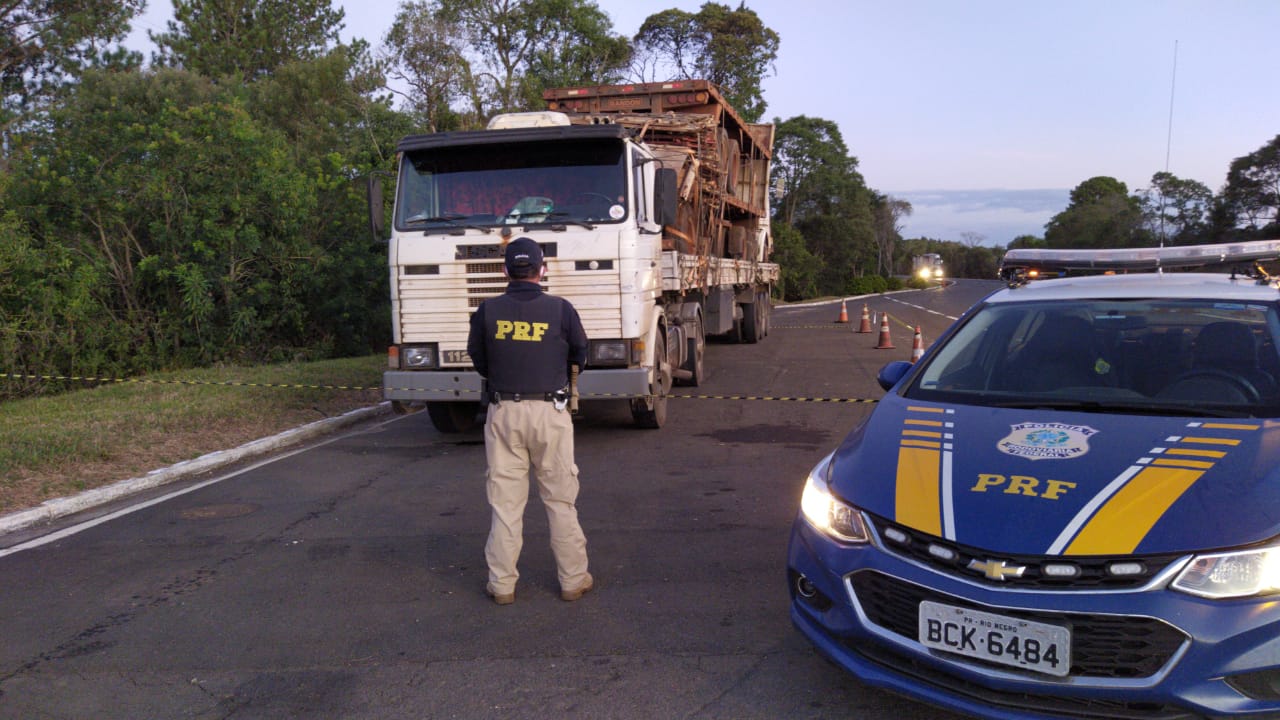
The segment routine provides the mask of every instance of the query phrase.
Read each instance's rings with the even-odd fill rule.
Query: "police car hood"
[[[1241,546],[1268,540],[1280,533],[1280,424],[1265,420],[1166,417],[942,405],[912,401],[889,392],[866,423],[848,437],[832,458],[830,482],[835,495],[877,516],[964,545],[994,552],[1055,555],[1114,555],[1168,553]]]

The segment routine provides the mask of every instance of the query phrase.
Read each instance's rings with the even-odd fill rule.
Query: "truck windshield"
[[[408,153],[402,162],[396,207],[396,229],[429,231],[468,226],[486,227],[513,224],[618,223],[628,216],[625,186],[625,158],[621,142],[543,142],[535,144],[477,145],[437,148]]]

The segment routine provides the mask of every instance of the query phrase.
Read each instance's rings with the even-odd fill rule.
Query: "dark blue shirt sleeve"
[[[467,351],[477,372],[483,377],[488,377],[488,367],[485,343],[484,318],[484,307],[483,302],[471,316],[469,334],[467,344]]]

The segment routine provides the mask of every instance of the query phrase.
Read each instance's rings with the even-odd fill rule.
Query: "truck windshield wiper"
[[[548,215],[548,220],[555,218],[555,222],[578,225],[590,230],[595,230],[595,225],[585,221],[568,217],[569,213],[562,211],[554,211]]]
[[[462,229],[473,229],[487,233],[491,233],[491,228],[470,224],[457,222],[466,219],[467,216],[458,214],[448,214],[439,216],[427,216],[425,217],[417,216],[409,218],[405,221],[407,225],[421,225],[437,223],[443,223],[455,228]]]

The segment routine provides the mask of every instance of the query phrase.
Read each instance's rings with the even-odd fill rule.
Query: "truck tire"
[[[755,302],[742,304],[743,315],[739,338],[741,343],[753,344],[758,343],[763,336],[762,304],[757,293]]]
[[[675,384],[682,386],[697,387],[706,380],[704,359],[705,351],[705,335],[700,317],[697,322],[687,324],[690,336],[687,340],[687,361],[681,368],[689,371],[693,374],[687,379],[676,379]]]
[[[762,337],[767,337],[770,332],[772,304],[771,303],[771,295],[766,289],[758,294],[759,298],[757,302],[760,306],[762,310],[761,316],[762,320],[761,324],[762,328]]]
[[[671,368],[666,352],[665,332],[659,331],[655,346],[655,376],[650,388],[651,396],[646,398],[635,398],[629,401],[634,423],[638,428],[653,429],[661,428],[666,423],[668,395],[672,383]]]
[[[440,432],[446,434],[466,433],[477,426],[477,417],[480,407],[478,402],[427,402],[427,408],[428,414],[434,427]]]

